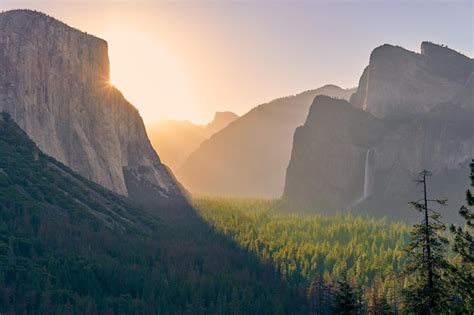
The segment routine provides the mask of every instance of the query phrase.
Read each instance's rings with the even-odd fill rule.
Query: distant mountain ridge
[[[240,117],[232,112],[226,111],[224,112],[216,112],[212,121],[206,125],[197,125],[187,121],[178,121],[168,120],[147,126],[147,130],[152,144],[162,160],[168,166],[175,172],[185,163],[190,153],[197,149],[201,143],[226,126]]]
[[[219,111],[217,112],[216,112],[212,121],[205,126],[205,133],[207,138],[208,138],[214,134],[227,126],[234,121],[240,117],[236,114],[232,112],[228,111]]]
[[[154,206],[185,202],[183,190],[171,173],[162,163],[150,144],[139,112],[109,82],[109,63],[107,51],[107,43],[103,40],[81,32],[41,13],[28,10],[12,10],[0,14],[0,111],[6,111],[35,142],[41,150],[57,159],[85,177],[139,203]],[[145,189],[151,193],[150,198],[143,199],[136,192]]]
[[[463,193],[468,184],[467,171],[468,164],[474,155],[474,109],[473,86],[474,61],[469,58],[447,48],[430,43],[422,43],[422,55],[407,51],[402,48],[386,45],[375,49],[371,56],[369,65],[363,72],[357,92],[350,99],[354,104],[325,97],[315,97],[305,124],[295,131],[291,160],[288,167],[283,199],[287,209],[296,209],[331,213],[350,210],[382,216],[388,216],[406,219],[411,216],[407,209],[407,202],[419,198],[418,192],[413,182],[419,172],[424,169],[432,170],[433,176],[430,180],[430,194],[439,198],[448,197],[451,209],[459,206],[464,200]]]
[[[354,90],[341,88],[334,85],[327,85],[317,89],[306,91],[297,95],[280,98],[256,107],[215,134],[190,155],[186,163],[177,173],[178,178],[191,192],[207,194],[238,196],[269,197],[279,197],[283,192],[285,173],[290,157],[293,134],[296,127],[302,124],[306,118],[309,107],[315,96],[322,94],[345,99],[349,99]]]

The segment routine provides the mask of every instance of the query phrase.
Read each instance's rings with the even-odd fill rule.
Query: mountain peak
[[[373,63],[374,61],[391,59],[395,58],[398,59],[402,56],[414,56],[418,55],[414,52],[408,50],[400,46],[388,44],[383,44],[383,45],[376,47],[372,52],[370,56],[370,63]]]
[[[233,120],[239,118],[239,114],[238,116],[236,113],[229,111],[225,111],[221,112],[217,111],[214,115],[214,118],[208,125],[212,124],[217,123],[223,120]]]
[[[213,119],[210,123],[206,125],[205,130],[206,128],[206,133],[210,136],[216,132],[217,132],[228,125],[235,120],[239,118],[240,117],[236,114],[230,111],[216,111],[216,112]]]
[[[388,116],[397,117],[408,114],[421,114],[428,111],[439,103],[451,101],[465,84],[474,69],[474,64],[472,59],[444,46],[423,41],[420,54],[397,46],[385,44],[374,49],[371,54],[369,64],[362,74],[357,91],[351,98],[351,102],[357,107],[367,110],[381,119]]]
[[[12,22],[19,25],[23,24],[25,25],[29,25],[40,22],[45,22],[49,28],[49,26],[64,28],[70,31],[77,32],[94,39],[102,42],[103,44],[107,45],[107,42],[105,40],[88,33],[80,30],[76,28],[72,27],[61,21],[40,11],[33,10],[29,9],[14,9],[12,10],[4,11],[0,13],[0,18],[3,17]]]
[[[427,56],[435,56],[439,54],[441,54],[445,56],[448,55],[453,55],[462,56],[465,58],[469,58],[450,48],[446,45],[441,44],[437,44],[429,41],[424,41],[421,43],[420,50],[421,54]]]

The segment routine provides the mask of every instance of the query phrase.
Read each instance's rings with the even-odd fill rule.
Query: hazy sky
[[[185,119],[203,123],[210,120],[216,110],[232,110],[240,115],[259,104],[281,96],[289,95],[330,83],[346,88],[356,86],[373,48],[385,43],[395,44],[418,52],[421,41],[427,40],[446,45],[472,57],[474,53],[473,40],[473,5],[471,1],[327,1],[289,2],[251,1],[242,2],[230,1],[209,2],[197,1],[163,2],[159,1],[124,1],[100,0],[68,1],[64,0],[32,1],[0,0],[0,9],[25,8],[37,9],[55,17],[70,25],[108,40],[111,66],[111,80],[140,111],[144,119],[148,123],[162,119]]]

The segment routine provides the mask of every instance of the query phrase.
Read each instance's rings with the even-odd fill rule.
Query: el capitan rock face
[[[316,97],[305,124],[296,130],[290,163],[287,170],[284,201],[288,210],[307,210],[330,213],[350,210],[407,219],[412,213],[407,206],[408,200],[418,200],[419,192],[413,181],[421,170],[428,169],[435,175],[430,180],[430,194],[439,198],[448,197],[450,209],[458,207],[464,200],[463,193],[468,184],[467,171],[469,162],[474,155],[474,112],[472,60],[442,46],[424,43],[422,47],[423,57],[400,48],[383,46],[376,49],[372,55],[370,67],[377,63],[376,77],[380,81],[372,83],[366,68],[360,80],[361,85],[351,99],[357,105],[325,97]],[[413,60],[426,64],[437,62],[430,70],[430,77],[425,76],[427,68],[419,69]],[[418,73],[420,82],[408,81],[412,73]],[[386,94],[383,89],[393,85],[393,90]],[[367,103],[361,103],[361,96],[367,96]],[[379,56],[384,51],[388,52],[387,56]],[[452,216],[448,210],[446,216]],[[439,100],[432,104],[439,95]]]
[[[50,155],[85,177],[123,195],[128,195],[133,199],[137,199],[128,186],[136,187],[142,185],[153,188],[156,204],[168,204],[177,200],[184,200],[181,187],[162,163],[150,144],[141,118],[138,112],[123,96],[118,90],[109,84],[109,63],[107,51],[107,43],[103,40],[81,32],[43,14],[27,10],[15,10],[0,14],[0,111],[7,111],[44,153]]]
[[[230,196],[259,197],[280,197],[283,191],[285,178],[285,172],[290,158],[294,129],[304,122],[310,105],[315,96],[321,94],[348,99],[353,91],[332,85],[327,85],[317,89],[308,91],[292,96],[277,99],[265,104],[259,105],[224,128],[202,143],[200,147],[190,155],[186,163],[177,173],[178,179],[192,192]]]

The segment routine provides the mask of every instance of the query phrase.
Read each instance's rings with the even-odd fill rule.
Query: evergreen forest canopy
[[[184,185],[192,191],[240,196],[282,196],[282,200],[196,198],[192,207],[185,191],[152,147],[139,112],[111,84],[106,42],[32,10],[16,10],[0,13],[0,245],[0,314],[402,314],[474,314],[474,293],[473,192],[465,192],[467,169],[474,145],[473,59],[442,46],[423,41],[419,54],[397,46],[385,45],[375,48],[355,90],[347,90],[331,85],[260,105],[227,126],[213,126],[192,142],[203,144],[192,154],[188,149],[177,153],[182,157],[190,155],[187,163],[177,160]],[[410,184],[419,165],[427,165],[436,176],[424,169],[418,178],[422,194]],[[414,225],[353,215],[357,213],[376,216],[390,215]],[[446,206],[443,194],[459,205],[440,214],[440,207]],[[285,205],[290,211],[307,209],[311,216],[277,212]],[[459,225],[449,225],[445,213],[456,217]],[[345,209],[345,215],[326,216],[338,209]],[[470,167],[474,187],[474,160]]]
[[[282,214],[277,211],[278,201],[251,199],[221,199],[202,197],[195,200],[194,204],[201,214],[210,224],[230,237],[241,247],[254,253],[265,263],[272,263],[285,280],[293,285],[301,287],[306,291],[307,301],[317,314],[336,312],[330,308],[334,301],[330,287],[336,288],[338,280],[342,277],[349,277],[352,287],[360,289],[357,303],[366,305],[364,309],[358,310],[366,314],[373,289],[386,298],[391,310],[399,310],[401,306],[401,289],[404,282],[400,277],[406,258],[405,247],[408,240],[409,226],[403,223],[392,223],[382,219],[372,219],[347,215],[328,216],[314,215]],[[327,292],[320,292],[325,287]]]
[[[472,214],[469,207],[473,205],[472,194],[467,192],[467,205],[459,211],[467,223],[463,226],[451,226],[451,235],[434,211],[427,226],[423,221],[413,229],[405,223],[347,215],[328,216],[287,214],[276,211],[278,201],[251,199],[195,198],[194,205],[199,217],[189,208],[175,213],[145,210],[130,205],[126,199],[83,178],[52,158],[43,154],[6,113],[0,117],[0,150],[3,154],[0,160],[0,309],[7,314],[25,313],[98,314],[308,314],[386,314],[399,313],[438,314],[451,307],[459,314],[473,312],[473,276]],[[420,212],[425,211],[423,204],[413,203]],[[433,255],[426,259],[427,245],[432,251]],[[433,284],[428,281],[430,272],[435,275]]]
[[[133,207],[123,198],[79,176],[60,163],[43,154],[7,114],[0,114],[0,121],[0,253],[0,312],[7,314],[207,314],[273,314],[306,313],[304,295],[281,280],[270,265],[261,264],[257,258],[241,249],[211,229],[189,210],[187,215],[171,217]]]
[[[426,231],[420,223],[413,229],[405,223],[347,215],[334,216],[285,214],[277,211],[278,201],[252,199],[196,198],[193,204],[199,215],[189,208],[175,213],[145,210],[131,206],[126,199],[83,178],[55,160],[43,154],[7,114],[2,114],[0,121],[0,150],[3,154],[0,160],[0,309],[7,313],[32,313],[143,314],[308,314],[387,314],[403,312],[425,314],[430,300],[438,294],[432,315],[454,306],[457,314],[473,311],[472,220],[472,194],[467,193],[468,204],[459,211],[466,220],[465,227],[451,225],[452,236],[439,224]],[[428,264],[424,257],[426,243],[421,240],[429,230],[436,261]],[[427,281],[427,268],[435,264],[436,284],[444,290],[431,293]],[[446,236],[453,245],[449,247],[443,240]]]
[[[348,215],[325,216],[321,215],[303,215],[282,213],[278,211],[278,200],[232,199],[201,197],[194,200],[195,207],[210,224],[236,242],[241,247],[256,254],[263,263],[272,263],[280,275],[289,283],[305,290],[310,310],[316,314],[396,314],[401,313],[434,314],[443,313],[452,308],[457,315],[474,311],[473,290],[472,233],[457,226],[458,232],[454,251],[433,253],[434,265],[438,263],[444,265],[438,277],[437,299],[439,308],[429,307],[423,284],[427,274],[425,234],[424,222],[412,228],[405,223],[390,222],[384,219],[373,219]],[[434,215],[434,226],[439,227],[442,233],[431,232],[431,243],[438,238],[453,237],[448,235],[438,215]],[[467,225],[472,227],[472,215],[465,206],[461,211],[462,216],[470,218]]]

